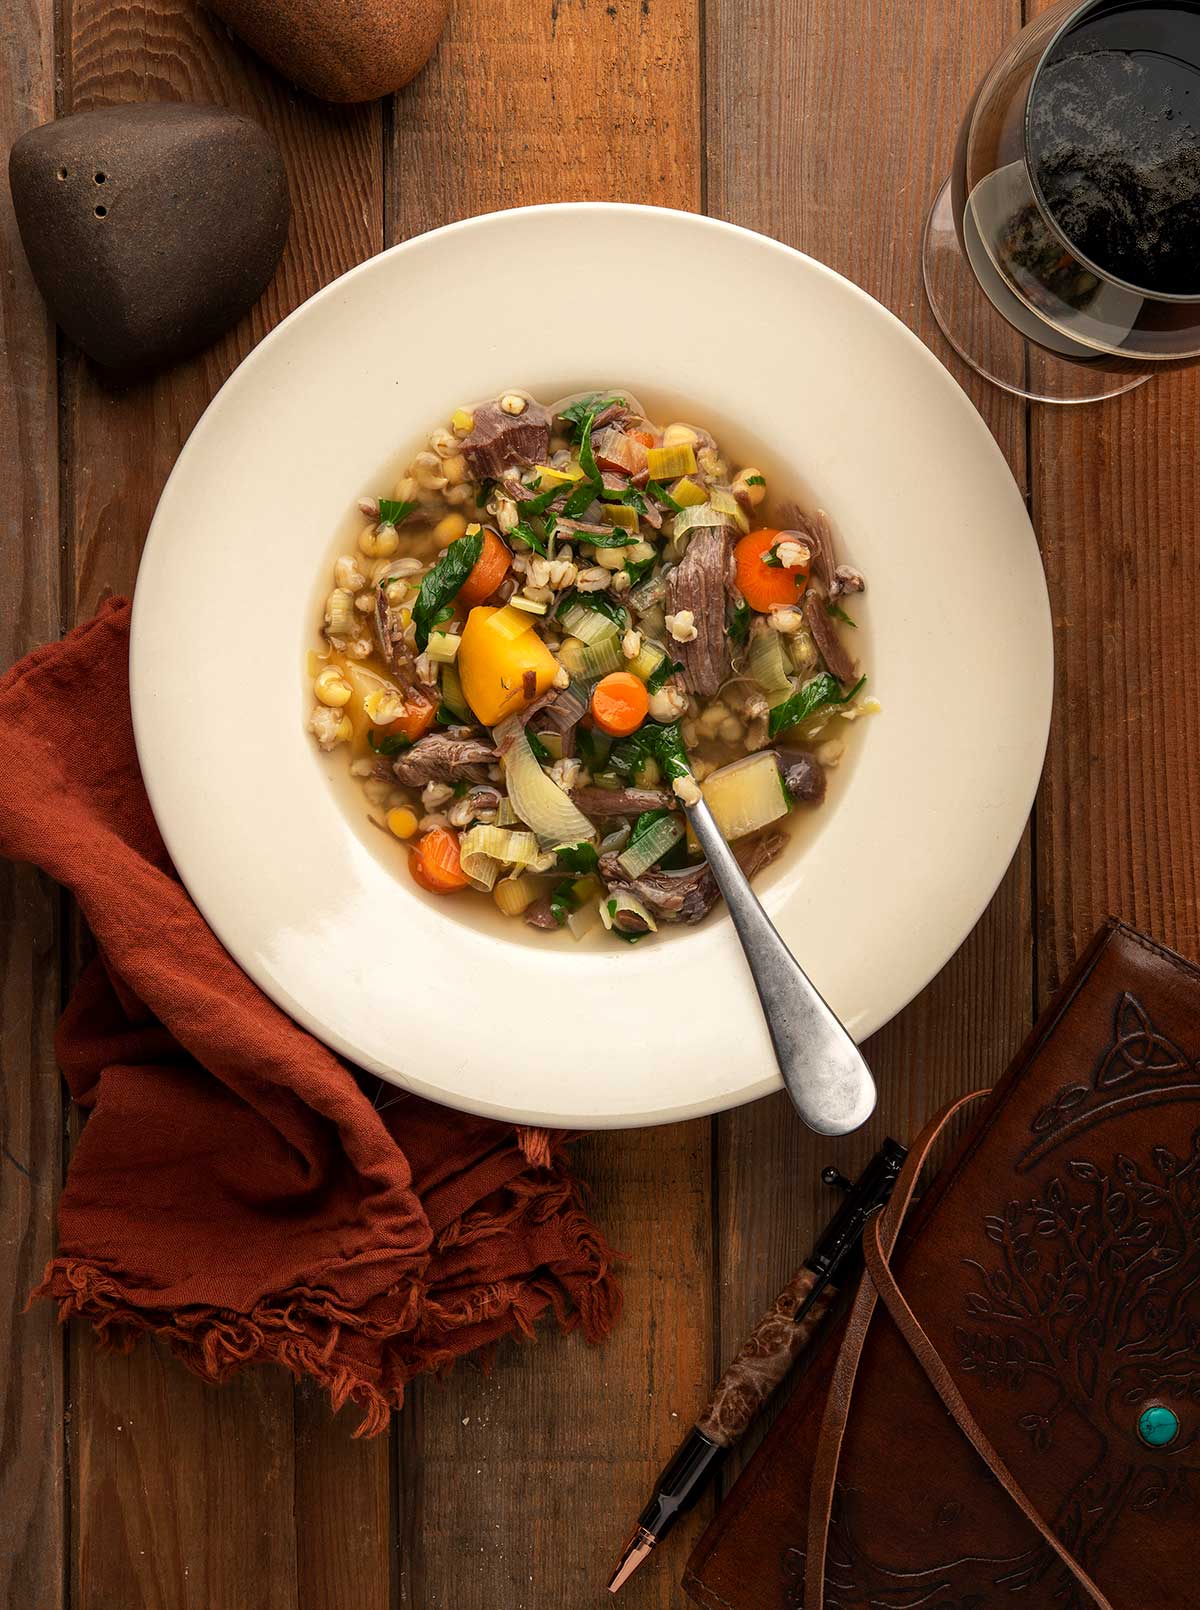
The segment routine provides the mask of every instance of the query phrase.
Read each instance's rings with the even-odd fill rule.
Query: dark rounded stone
[[[124,370],[153,368],[207,345],[241,316],[261,294],[276,268],[287,237],[291,206],[281,156],[271,136],[251,119],[221,108],[147,102],[72,115],[27,132],[14,144],[8,160],[14,208],[33,275],[56,321],[84,352],[101,365]]]
[[[255,51],[295,83],[319,98],[340,102],[368,101],[391,93],[412,79],[433,53],[445,23],[450,0],[207,0],[208,5]]]

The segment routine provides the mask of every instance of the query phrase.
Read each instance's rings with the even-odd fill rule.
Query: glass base
[[[995,385],[1015,395],[1035,401],[1061,405],[1085,404],[1121,395],[1145,383],[1149,373],[1105,372],[1059,358],[1022,336],[1004,319],[981,289],[973,269],[960,244],[952,214],[950,180],[944,182],[927,217],[923,243],[922,264],[925,291],[932,312],[947,341],[970,368]]]

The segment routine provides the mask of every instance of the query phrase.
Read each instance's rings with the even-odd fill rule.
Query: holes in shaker
[[[96,218],[103,219],[107,214],[107,208],[102,205],[97,205],[94,210]]]
[[[101,185],[106,182],[107,176],[105,172],[101,171],[97,171],[94,175],[94,181],[97,185]]]
[[[69,169],[64,165],[58,168],[56,177],[61,182],[66,180],[69,176]]]

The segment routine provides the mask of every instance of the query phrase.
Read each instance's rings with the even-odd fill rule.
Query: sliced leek
[[[770,629],[754,632],[751,638],[749,650],[749,671],[755,682],[769,697],[773,695],[789,696],[793,690],[793,685],[789,672],[783,639],[780,634]]]
[[[607,615],[581,604],[576,603],[570,605],[559,617],[565,631],[588,645],[596,644],[616,635],[618,631],[616,623]]]
[[[684,507],[699,505],[708,501],[708,494],[705,488],[697,482],[684,476],[669,489],[671,498],[678,504]]]
[[[692,443],[680,442],[673,445],[647,449],[647,469],[649,478],[661,483],[669,479],[694,473],[696,469],[696,458]]]
[[[623,668],[625,664],[620,645],[620,638],[614,629],[612,635],[593,645],[587,645],[572,637],[566,638],[560,646],[558,658],[573,678],[594,679]]]
[[[684,826],[677,814],[670,814],[661,818],[643,831],[619,856],[618,863],[624,873],[631,878],[636,878],[662,858],[684,836]]]
[[[460,863],[465,874],[477,886],[490,890],[495,883],[501,864],[523,867],[531,865],[539,856],[538,841],[532,833],[485,825],[477,825],[461,836],[459,847]]]
[[[732,492],[722,487],[712,487],[709,496],[709,502],[713,508],[727,516],[727,522],[743,533],[748,533],[750,528],[748,517],[740,502]]]
[[[462,640],[460,634],[441,632],[431,632],[426,649],[426,653],[431,662],[442,664],[452,664],[456,658]]]
[[[614,929],[615,919],[623,913],[629,913],[643,920],[650,932],[657,932],[657,925],[652,915],[645,905],[635,896],[626,892],[620,892],[601,901],[600,914],[604,926],[609,932]]]
[[[474,717],[464,696],[456,666],[451,663],[444,663],[441,670],[440,687],[442,701],[450,712],[465,724],[473,724]]]
[[[637,531],[639,527],[639,517],[636,509],[629,505],[624,504],[606,503],[603,512],[609,523],[629,531]]]
[[[521,594],[516,594],[509,601],[509,607],[519,610],[531,616],[541,616],[547,614],[547,605],[543,602],[531,599]]]
[[[581,939],[594,929],[600,921],[600,904],[595,900],[591,900],[581,908],[569,912],[566,919],[566,926],[576,940]]]
[[[700,527],[723,527],[730,523],[729,516],[714,507],[710,502],[686,507],[673,519],[673,537],[679,538],[691,530]]]
[[[628,662],[625,668],[644,682],[648,681],[667,659],[666,651],[654,643],[643,642],[638,654]]]

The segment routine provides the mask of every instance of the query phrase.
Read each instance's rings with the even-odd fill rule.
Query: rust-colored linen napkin
[[[275,1007],[240,970],[205,924],[170,865],[141,783],[131,728],[128,687],[129,605],[116,600],[70,636],[27,657],[0,680],[0,854],[40,867],[74,894],[99,951],[84,972],[58,1030],[58,1053],[71,1093],[90,1113],[71,1163],[59,1211],[58,1251],[38,1292],[60,1300],[62,1315],[85,1315],[104,1338],[126,1345],[151,1330],[202,1376],[217,1382],[244,1365],[272,1361],[323,1382],[337,1408],[350,1399],[364,1409],[361,1431],[382,1430],[408,1379],[516,1331],[528,1336],[543,1310],[599,1340],[616,1320],[620,1301],[605,1241],[585,1214],[558,1135],[523,1131],[439,1107],[355,1073]]]

